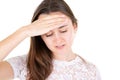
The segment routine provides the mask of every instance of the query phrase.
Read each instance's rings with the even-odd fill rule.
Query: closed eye
[[[44,35],[47,37],[49,37],[53,35],[53,32],[50,32]]]
[[[46,37],[49,37],[53,35],[54,34],[48,34],[50,35],[46,35]]]
[[[59,32],[63,33],[67,32],[67,30],[62,30]]]
[[[67,32],[68,27],[66,26],[68,25],[64,25],[60,27],[59,28],[60,33],[64,33]]]

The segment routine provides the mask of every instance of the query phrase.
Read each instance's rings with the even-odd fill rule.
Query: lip
[[[63,49],[65,45],[64,44],[62,45],[56,46],[57,49]]]

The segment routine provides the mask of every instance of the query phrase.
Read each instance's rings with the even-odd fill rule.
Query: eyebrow
[[[64,26],[60,26],[59,29],[60,29],[67,26],[68,25],[62,25]]]

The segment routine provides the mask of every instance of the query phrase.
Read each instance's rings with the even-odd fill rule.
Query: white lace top
[[[94,67],[96,66],[90,63],[86,62],[85,62],[78,56],[73,60],[68,62],[66,61],[53,60],[53,70],[49,77],[45,80],[101,80],[100,77],[99,73],[96,67]],[[10,65],[12,66],[14,73],[14,78],[19,78],[21,80],[26,80],[27,73],[26,62],[26,55],[22,55],[24,56],[20,56],[12,58],[7,60]]]

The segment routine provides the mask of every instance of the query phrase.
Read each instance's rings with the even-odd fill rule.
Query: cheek
[[[71,31],[66,35],[66,42],[71,45],[73,43],[74,37],[75,34]]]
[[[50,48],[51,44],[52,46],[52,41],[50,39],[43,37],[42,38],[48,48]]]

